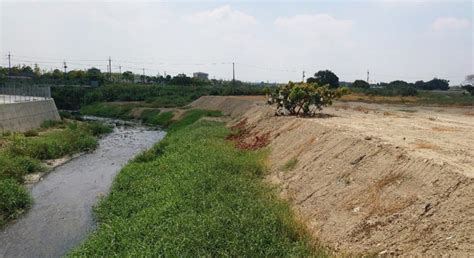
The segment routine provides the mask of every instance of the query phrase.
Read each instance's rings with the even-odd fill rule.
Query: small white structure
[[[196,72],[194,73],[193,74],[193,78],[205,80],[209,80],[208,79],[209,74],[208,73],[200,72]]]

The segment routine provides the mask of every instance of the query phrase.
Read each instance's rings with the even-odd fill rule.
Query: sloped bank
[[[289,117],[275,117],[273,110],[261,101],[240,100],[236,97],[204,97],[190,105],[196,108],[217,109],[234,116],[234,123],[245,124],[246,136],[239,140],[251,142],[263,135],[268,135],[271,151],[269,157],[271,172],[267,177],[269,181],[278,185],[282,195],[303,218],[313,235],[323,243],[343,253],[374,253],[392,255],[436,255],[467,256],[474,253],[474,189],[473,178],[458,172],[453,164],[445,163],[439,164],[432,160],[413,155],[408,151],[378,138],[367,137],[362,134],[356,134],[344,127],[331,127],[324,125],[325,118],[308,119]]]

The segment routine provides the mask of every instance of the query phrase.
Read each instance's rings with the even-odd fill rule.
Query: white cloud
[[[456,30],[463,29],[469,27],[470,23],[467,19],[461,19],[453,17],[442,17],[435,20],[432,25],[433,29],[437,31],[450,30]]]
[[[277,27],[285,29],[289,31],[304,35],[311,35],[321,37],[336,37],[343,36],[351,30],[353,26],[353,20],[339,20],[327,14],[317,14],[315,15],[298,15],[291,17],[280,17],[275,20],[275,24]]]
[[[223,27],[228,27],[236,29],[239,28],[250,26],[257,24],[257,20],[252,16],[237,10],[232,9],[229,5],[225,5],[211,10],[197,13],[187,17],[186,20],[191,23],[203,25],[208,24],[219,25]]]

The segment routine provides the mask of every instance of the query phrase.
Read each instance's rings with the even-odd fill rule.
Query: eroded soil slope
[[[271,173],[267,176],[269,181],[278,185],[283,197],[288,200],[305,221],[313,234],[323,243],[342,253],[371,253],[417,255],[449,254],[455,256],[467,256],[474,253],[474,175],[472,158],[474,154],[474,117],[471,109],[424,107],[409,107],[405,106],[355,103],[338,103],[333,107],[324,110],[324,115],[318,118],[275,117],[273,109],[263,104],[261,99],[250,97],[203,97],[190,106],[197,108],[218,109],[234,117],[233,124],[239,123],[247,129],[245,137],[238,140],[251,144],[265,137],[269,140]]]

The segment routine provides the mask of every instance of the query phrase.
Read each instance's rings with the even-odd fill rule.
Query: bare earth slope
[[[218,109],[234,117],[234,122],[244,121],[251,132],[245,141],[254,141],[256,136],[270,134],[270,162],[271,172],[268,176],[268,180],[278,185],[282,195],[303,218],[311,231],[321,242],[343,253],[371,253],[413,255],[439,255],[468,256],[474,254],[474,167],[472,160],[474,153],[474,117],[471,109],[424,107],[409,107],[405,106],[355,103],[339,103],[324,110],[325,116],[316,118],[275,117],[273,109],[255,97],[203,97],[192,104],[192,108]],[[288,170],[283,167],[292,159],[297,161],[295,167]]]

